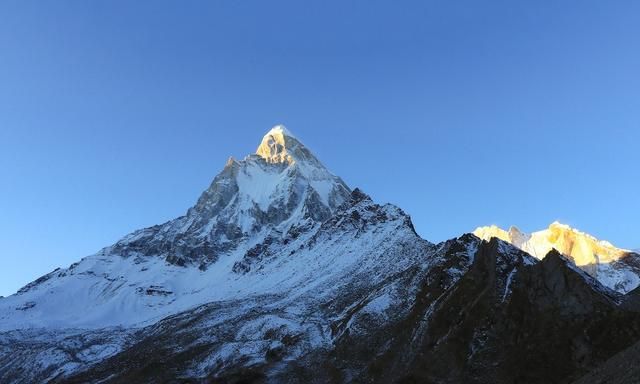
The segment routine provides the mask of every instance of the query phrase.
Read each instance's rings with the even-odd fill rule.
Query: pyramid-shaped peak
[[[270,131],[266,133],[256,151],[256,154],[261,157],[269,163],[276,164],[283,164],[306,163],[315,167],[324,168],[321,164],[309,150],[283,125],[276,125]]]
[[[287,136],[292,138],[296,138],[295,137],[284,125],[280,124],[278,124],[271,128],[269,132],[265,135],[265,137],[270,136]]]
[[[297,140],[284,125],[276,125],[268,132],[264,136],[255,153],[270,163],[285,163],[290,164],[296,161],[295,156],[292,156],[293,148],[301,145]]]

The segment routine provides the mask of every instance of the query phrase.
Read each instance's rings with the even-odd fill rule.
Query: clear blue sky
[[[378,201],[395,203],[411,214],[419,232],[430,241],[441,241],[486,224],[515,225],[526,231],[542,229],[557,219],[624,247],[640,247],[640,1],[316,1],[41,1],[9,0],[0,2],[0,295],[6,295],[57,266],[65,267],[135,229],[159,223],[183,214],[222,167],[228,156],[242,157],[255,150],[263,134],[275,123],[285,123],[328,167],[353,187],[360,186]]]

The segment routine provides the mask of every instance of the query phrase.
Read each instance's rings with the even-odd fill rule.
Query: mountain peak
[[[551,223],[548,228],[551,229],[555,228],[565,230],[571,230],[575,231],[575,229],[566,224],[564,224],[558,221],[555,221]]]
[[[135,232],[118,242],[112,249],[116,254],[127,256],[132,254],[161,257],[174,265],[199,264],[205,268],[222,258],[267,238],[280,238],[293,227],[312,227],[325,221],[349,198],[351,191],[345,183],[322,165],[317,158],[282,125],[274,127],[264,136],[256,154],[247,156],[240,161],[230,157],[222,170],[202,194],[195,205],[189,209],[185,215],[161,225]]]
[[[291,133],[284,125],[276,125],[268,132],[264,136],[255,153],[270,163],[283,163],[290,164],[296,162],[296,150],[299,147],[305,148]]]
[[[282,135],[287,136],[292,138],[296,138],[295,137],[284,125],[280,124],[278,124],[271,128],[270,130],[265,136],[270,134],[275,135]]]

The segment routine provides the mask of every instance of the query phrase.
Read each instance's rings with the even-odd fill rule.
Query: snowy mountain
[[[595,278],[607,287],[622,293],[627,293],[640,285],[640,255],[636,252],[617,248],[608,242],[599,240],[587,234],[555,221],[547,229],[527,234],[512,226],[507,232],[497,226],[479,227],[472,233],[485,240],[495,237],[512,244],[537,258],[542,260],[553,248],[568,257],[574,264]]]
[[[281,282],[260,278],[253,283],[242,275],[251,269],[264,268],[258,261],[276,250],[293,254],[343,204],[350,198],[350,191],[343,181],[333,175],[292,135],[283,126],[277,126],[265,135],[255,154],[238,161],[231,159],[186,215],[161,225],[136,231],[116,243],[66,269],[54,271],[23,288],[17,294],[0,302],[0,330],[33,327],[82,327],[129,326],[159,319],[167,315],[205,302],[269,291],[269,287]],[[288,263],[287,267],[298,268],[302,266]],[[297,258],[286,262],[301,261]]]
[[[246,244],[257,243],[270,236],[280,237],[290,231],[320,223],[328,218],[348,198],[350,190],[341,179],[331,174],[313,155],[310,151],[282,126],[276,126],[265,135],[255,153],[239,161],[230,158],[222,171],[186,215],[162,225],[134,232],[117,243],[108,252],[114,254],[137,257],[160,256],[177,265],[198,263],[204,267],[216,261],[221,256]]]
[[[551,248],[564,244],[579,244],[562,251],[573,260],[582,260],[572,249],[584,250],[590,238],[560,227],[556,237],[485,229],[434,245],[416,235],[410,217],[398,207],[378,204],[359,189],[352,189],[330,172],[295,136],[279,125],[265,135],[255,153],[239,161],[231,158],[191,209],[183,217],[129,234],[115,244],[68,267],[51,272],[0,301],[0,383],[52,382],[57,383],[154,383],[177,382],[251,383],[443,382],[456,383],[568,382],[640,339],[640,314],[634,303],[606,288]],[[599,254],[598,260],[622,261],[606,243],[594,243],[611,253]],[[632,284],[621,279],[624,288]],[[613,274],[611,279],[628,277]]]
[[[259,360],[279,343],[262,339],[264,331],[292,334],[300,340],[300,351],[293,351],[291,359],[312,348],[328,347],[332,339],[332,323],[347,312],[355,317],[353,305],[366,316],[400,315],[409,307],[401,292],[414,285],[417,271],[427,268],[435,251],[433,245],[417,236],[408,216],[399,208],[389,205],[378,205],[358,189],[352,191],[317,160],[310,151],[282,126],[277,126],[265,135],[255,154],[238,161],[231,159],[186,215],[161,225],[136,231],[111,246],[64,269],[57,270],[37,280],[0,302],[0,343],[12,358],[10,362],[0,359],[0,381],[19,382],[44,381],[66,376],[123,352],[140,329],[147,329],[168,316],[185,313],[195,316],[204,306],[217,308],[207,324],[236,324],[238,328],[230,328],[232,338],[188,369],[191,375],[203,376],[222,363],[232,365],[250,355]],[[249,313],[256,313],[245,323],[237,323],[237,319]],[[25,365],[33,375],[24,379]]]

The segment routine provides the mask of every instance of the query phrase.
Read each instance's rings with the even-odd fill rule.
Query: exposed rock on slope
[[[630,347],[618,353],[602,364],[595,367],[590,372],[573,384],[635,384],[639,382],[640,378],[640,341],[636,337],[637,342]],[[640,313],[640,286],[624,296],[622,303],[622,307],[629,311]]]
[[[604,363],[594,369],[580,379],[572,384],[638,384],[640,376],[640,341],[630,347],[612,357]]]

